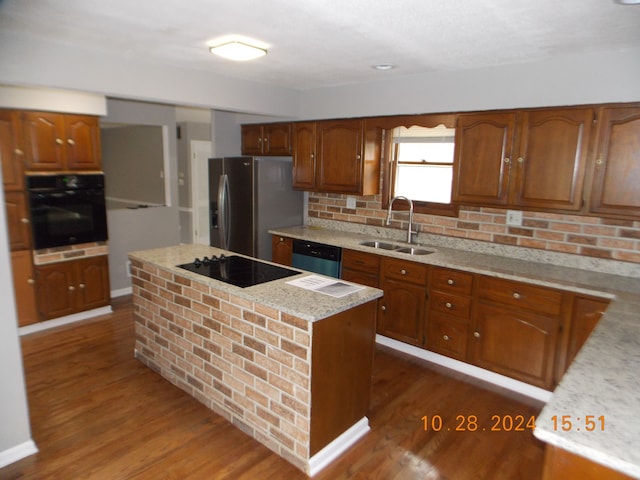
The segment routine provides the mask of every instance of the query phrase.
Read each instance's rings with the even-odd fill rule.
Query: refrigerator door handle
[[[229,182],[227,174],[220,175],[218,193],[219,222],[220,248],[227,250],[229,248],[230,234],[230,223],[229,225],[230,213]]]

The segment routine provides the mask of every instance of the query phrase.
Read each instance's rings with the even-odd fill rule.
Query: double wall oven
[[[104,241],[108,240],[104,188],[104,174],[64,174],[60,175],[27,175],[27,180],[34,246],[35,250],[83,243]]]

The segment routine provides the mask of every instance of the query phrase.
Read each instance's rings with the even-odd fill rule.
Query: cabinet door
[[[419,346],[423,345],[425,318],[425,303],[426,295],[425,288],[393,280],[383,279],[382,286],[384,297],[379,301],[380,313],[378,319],[378,333],[408,343]]]
[[[263,137],[261,125],[241,125],[241,153],[244,155],[261,155],[263,152]]]
[[[618,214],[627,216],[640,217],[640,154],[640,108],[605,108],[600,111],[599,118],[598,138],[596,152],[595,169],[590,207],[591,212],[599,213]]]
[[[291,155],[291,123],[280,123],[278,124],[268,124],[263,126],[264,133],[263,137],[264,147],[264,153],[270,155],[281,155],[286,156]]]
[[[272,238],[272,261],[283,265],[292,266],[292,239],[275,235]]]
[[[603,299],[599,299],[584,297],[575,297],[573,304],[573,311],[571,321],[569,336],[569,341],[565,369],[569,366],[601,318],[608,305],[608,301]]]
[[[24,169],[23,163],[24,157],[21,134],[19,112],[8,110],[0,110],[0,156],[2,172],[3,184],[5,191],[18,191],[23,189],[24,185],[23,173]]]
[[[110,300],[110,292],[107,256],[88,257],[74,262],[76,271],[76,289],[78,297],[78,311],[87,310],[108,305]]]
[[[5,193],[5,206],[7,217],[7,222],[10,250],[28,250],[31,246],[31,231],[29,219],[29,215],[27,211],[26,200],[23,192],[15,191]]]
[[[38,171],[63,170],[65,162],[66,148],[66,139],[63,120],[60,114],[41,112],[23,112],[22,117],[22,126],[25,138],[26,169]]]
[[[293,188],[305,190],[314,190],[316,186],[316,122],[302,122],[294,124],[293,143]]]
[[[462,319],[440,314],[435,312],[430,312],[426,338],[426,345],[428,349],[440,354],[462,361],[467,361],[467,351],[469,324],[467,320]]]
[[[378,288],[379,284],[379,279],[377,275],[369,273],[356,270],[349,269],[342,267],[341,278],[346,281],[368,286],[375,288]]]
[[[65,129],[65,138],[63,139],[66,144],[66,168],[70,170],[101,170],[100,135],[99,126],[97,117],[81,115],[64,115]]]
[[[11,253],[13,279],[16,307],[16,311],[18,319],[18,325],[21,327],[38,322],[38,312],[36,307],[35,284],[35,280],[32,259],[32,254],[30,250],[20,250]]]
[[[358,120],[347,120],[343,121],[329,121],[317,123],[317,139],[318,161],[316,169],[316,185],[318,190],[323,192],[346,193],[359,193],[361,189],[363,172],[362,167],[363,122]]]
[[[461,115],[458,120],[456,128],[453,192],[453,201],[461,204],[506,205],[508,197],[509,175],[512,162],[511,158],[516,117],[515,113],[491,114]]]
[[[36,291],[38,307],[41,319],[44,320],[61,317],[75,313],[76,309],[76,297],[75,274],[73,262],[62,262],[58,263],[36,266]]]
[[[544,110],[525,112],[522,119],[518,155],[513,165],[514,173],[512,205],[550,209],[580,210],[582,206],[583,185],[586,161],[589,149],[590,134],[595,112],[591,109],[546,109]]]
[[[559,330],[559,319],[500,305],[480,302],[477,309],[476,323],[473,346],[473,362],[480,367],[547,389],[553,388],[553,377]]]

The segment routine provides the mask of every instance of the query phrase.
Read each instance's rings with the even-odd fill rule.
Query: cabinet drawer
[[[489,277],[481,276],[479,286],[479,298],[515,306],[533,311],[551,315],[559,315],[561,312],[563,293],[547,288],[534,286],[518,282]]]
[[[473,274],[463,272],[439,267],[434,267],[432,271],[432,279],[431,288],[437,290],[454,293],[462,295],[470,295],[472,290],[473,278]]]
[[[342,258],[343,268],[379,274],[380,258],[378,255],[374,255],[367,253],[347,249],[343,249]]]
[[[435,352],[463,361],[467,360],[467,344],[469,328],[469,324],[465,321],[439,314],[435,314],[430,317],[427,335],[427,348]]]
[[[471,297],[458,296],[441,292],[433,291],[431,295],[430,306],[431,310],[436,311],[463,318],[469,318],[471,307]]]
[[[385,258],[383,262],[383,273],[386,278],[392,278],[403,281],[424,285],[426,286],[427,280],[427,266],[425,265],[395,259]]]

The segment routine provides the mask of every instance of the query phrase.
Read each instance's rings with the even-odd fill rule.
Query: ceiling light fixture
[[[246,61],[255,59],[263,56],[267,54],[267,50],[250,44],[234,40],[218,45],[210,47],[211,53],[235,61]]]
[[[616,3],[624,5],[633,5],[640,4],[640,0],[614,0]]]
[[[373,68],[380,71],[387,71],[395,68],[395,65],[389,64],[376,64],[378,65],[373,65],[372,68]]]

